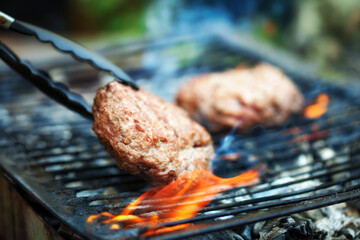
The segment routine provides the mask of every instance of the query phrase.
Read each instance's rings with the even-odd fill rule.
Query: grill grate
[[[326,92],[330,97],[330,105],[327,113],[319,119],[311,120],[295,115],[288,124],[276,129],[266,130],[258,126],[247,135],[238,135],[234,134],[213,136],[219,155],[223,154],[222,149],[225,143],[229,145],[227,153],[241,152],[241,157],[235,162],[216,160],[215,165],[219,175],[232,176],[255,164],[262,164],[266,169],[259,184],[252,186],[235,188],[216,196],[213,201],[193,218],[174,222],[166,223],[160,226],[173,226],[185,223],[194,223],[191,227],[157,236],[153,235],[146,238],[169,239],[180,239],[231,228],[352,200],[360,198],[360,145],[358,141],[360,133],[360,103],[352,90],[320,81],[313,81],[292,71],[290,75],[302,90],[307,100],[314,99],[320,92]],[[31,85],[4,69],[1,74],[0,111],[0,129],[1,167],[9,177],[57,218],[85,238],[114,238],[138,236],[148,228],[141,228],[112,232],[96,232],[90,232],[85,223],[87,216],[106,211],[118,213],[132,201],[150,188],[145,182],[118,169],[115,162],[104,150],[91,130],[91,123],[59,106],[40,94]],[[224,39],[214,38],[200,56],[171,72],[173,79],[180,79],[184,76],[206,71],[220,70],[244,61],[249,62],[259,61],[258,56],[228,44]],[[129,71],[135,79],[154,78],[167,78],[166,72],[160,76],[145,67]],[[166,51],[177,44],[173,43],[162,47],[157,47],[155,51]],[[220,64],[218,59],[231,59]],[[153,83],[144,81],[140,83],[148,86]]]

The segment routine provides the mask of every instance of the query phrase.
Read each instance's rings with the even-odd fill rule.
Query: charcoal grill
[[[188,76],[204,72],[222,70],[244,62],[249,64],[264,60],[272,62],[282,67],[301,89],[309,103],[320,93],[325,92],[330,98],[330,104],[327,113],[318,119],[307,119],[301,116],[295,116],[285,125],[275,129],[264,129],[260,125],[245,135],[230,134],[213,136],[219,156],[231,153],[242,153],[236,161],[215,160],[215,165],[219,175],[232,176],[240,173],[251,166],[261,164],[265,167],[260,183],[253,186],[235,188],[219,195],[194,218],[162,224],[166,227],[186,223],[193,223],[190,227],[180,230],[159,235],[150,235],[145,238],[170,239],[180,239],[237,228],[254,223],[353,200],[360,198],[360,102],[355,89],[321,81],[301,70],[301,65],[296,66],[277,62],[276,58],[250,49],[239,41],[215,34],[204,37],[175,38],[164,43],[154,42],[139,43],[124,47],[116,45],[110,47],[102,48],[102,52],[115,60],[121,55],[128,59],[119,61],[134,79],[140,79],[139,84],[151,88],[155,78],[182,79]],[[92,123],[62,107],[45,97],[23,79],[4,67],[0,73],[1,78],[0,107],[0,128],[1,167],[8,179],[24,191],[28,197],[42,206],[57,220],[85,239],[112,239],[141,238],[147,228],[140,228],[118,231],[112,231],[99,228],[91,229],[86,224],[86,217],[105,211],[118,213],[132,201],[150,188],[145,182],[118,169],[115,162],[104,150],[91,130]],[[155,54],[177,54],[177,49],[189,45],[193,49],[202,48],[198,55],[179,60],[180,64],[170,71],[159,72],[156,66],[140,66],[135,56],[142,54],[147,50]],[[100,79],[94,72],[84,73],[83,67],[75,67],[64,61],[56,64],[56,60],[41,64],[43,68],[50,69],[54,67],[62,69],[69,84],[87,86],[84,79]],[[166,89],[157,89],[157,93],[167,98],[169,94]],[[223,151],[223,145],[229,145],[225,154]]]

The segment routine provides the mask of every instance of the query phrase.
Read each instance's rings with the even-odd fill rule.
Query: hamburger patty
[[[257,124],[261,124],[268,127],[283,124],[291,114],[296,113],[302,110],[304,103],[303,96],[295,84],[279,69],[268,64],[260,64],[252,68],[228,70],[220,73],[213,73],[196,76],[180,89],[177,96],[177,102],[180,106],[188,111],[193,119],[207,125],[208,129],[213,132],[221,131],[236,127],[239,132],[244,132],[250,129]]]
[[[121,169],[145,179],[153,186],[158,186],[168,184],[187,171],[198,169],[209,169],[210,161],[214,156],[214,151],[210,134],[201,126],[192,120],[184,110],[173,104],[168,103],[144,90],[135,91],[130,87],[112,81],[106,87],[99,89],[95,98],[93,108],[94,121],[93,129],[106,150],[116,159],[118,165]]]

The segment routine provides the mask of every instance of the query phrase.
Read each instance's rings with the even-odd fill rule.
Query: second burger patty
[[[259,124],[269,127],[283,124],[291,114],[297,113],[302,110],[304,103],[304,99],[300,91],[294,83],[279,69],[268,64],[260,64],[252,68],[238,69],[233,69],[218,73],[212,73],[196,76],[183,86],[178,93],[177,98],[177,103],[182,107],[188,111],[192,118],[203,124],[207,125],[208,129],[213,132],[222,131],[236,127],[239,132],[246,132],[256,125]]]
[[[93,108],[94,121],[93,128],[99,139],[106,149],[116,160],[121,169],[145,179],[153,186],[158,186],[168,184],[187,171],[198,169],[209,169],[211,160],[214,156],[214,151],[210,134],[203,127],[189,118],[188,114],[182,109],[173,104],[168,103],[144,90],[136,91],[117,82],[111,82],[106,87],[99,89],[95,98]]]

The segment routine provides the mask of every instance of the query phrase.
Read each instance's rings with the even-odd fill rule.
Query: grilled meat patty
[[[239,132],[244,132],[250,129],[257,124],[261,124],[268,127],[283,124],[291,114],[300,112],[304,104],[304,99],[301,93],[295,84],[279,69],[268,64],[260,64],[252,68],[238,69],[229,70],[219,73],[212,73],[200,75],[193,78],[180,89],[177,96],[177,104],[188,111],[193,119],[206,125],[210,131],[214,132],[226,130],[236,127]]]
[[[106,150],[115,158],[119,167],[124,170],[147,180],[151,185],[156,186],[168,184],[187,171],[198,169],[209,169],[210,161],[214,156],[214,151],[210,134],[202,126],[192,120],[184,110],[173,104],[168,103],[144,90],[134,90],[117,82],[111,82],[106,87],[99,89],[95,98],[93,108],[94,121],[93,129]]]

